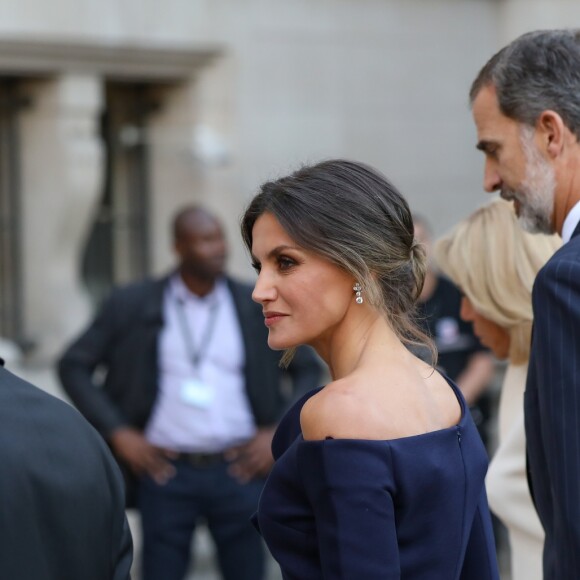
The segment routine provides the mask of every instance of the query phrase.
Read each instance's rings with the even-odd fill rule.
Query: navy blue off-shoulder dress
[[[257,514],[254,521],[274,557],[279,563],[285,580],[385,580],[389,579],[422,580],[499,580],[493,536],[484,485],[487,462],[486,452],[457,386],[450,382],[461,404],[462,416],[457,426],[420,435],[391,440],[330,439],[319,441],[303,440],[299,421],[300,411],[306,400],[321,389],[312,391],[293,406],[282,420],[274,437],[272,448],[276,461],[262,493]]]

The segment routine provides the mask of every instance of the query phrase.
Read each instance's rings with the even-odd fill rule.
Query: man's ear
[[[537,139],[539,139],[539,145],[544,148],[551,159],[557,157],[562,151],[566,143],[567,137],[571,135],[570,131],[566,126],[561,116],[553,110],[545,110],[540,115],[537,121],[536,126]]]

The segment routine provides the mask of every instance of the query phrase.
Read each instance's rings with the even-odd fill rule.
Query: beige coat
[[[508,529],[511,551],[512,580],[542,580],[542,556],[544,533],[530,496],[526,472],[526,443],[525,439],[523,398],[528,364],[523,365],[509,365],[505,377],[499,405],[499,446],[491,462],[487,476],[486,483],[490,508]]]

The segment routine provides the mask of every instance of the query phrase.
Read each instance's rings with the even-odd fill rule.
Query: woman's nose
[[[257,280],[256,280],[254,289],[252,293],[252,299],[259,304],[263,304],[271,301],[276,298],[276,289],[269,279],[267,273],[262,270],[259,274]]]

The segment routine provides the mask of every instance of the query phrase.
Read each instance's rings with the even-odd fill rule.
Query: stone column
[[[68,74],[44,81],[29,82],[26,93],[31,97],[31,106],[23,115],[21,125],[24,294],[24,323],[26,336],[37,345],[33,352],[33,360],[39,363],[50,362],[61,350],[65,342],[85,324],[90,314],[90,305],[80,278],[81,255],[102,188],[103,170],[103,150],[99,128],[99,118],[103,103],[101,79],[93,75]]]
[[[236,123],[235,99],[237,94],[236,79],[236,61],[230,56],[221,56],[196,72],[194,76],[168,88],[158,88],[160,111],[150,122],[152,188],[151,212],[152,228],[152,264],[156,273],[165,271],[174,260],[169,231],[169,222],[177,207],[191,203],[199,203],[217,214],[224,224],[230,244],[230,270],[236,273],[245,270],[246,257],[241,247],[238,220],[245,201],[241,191],[238,166],[235,153],[237,149],[235,141]]]

